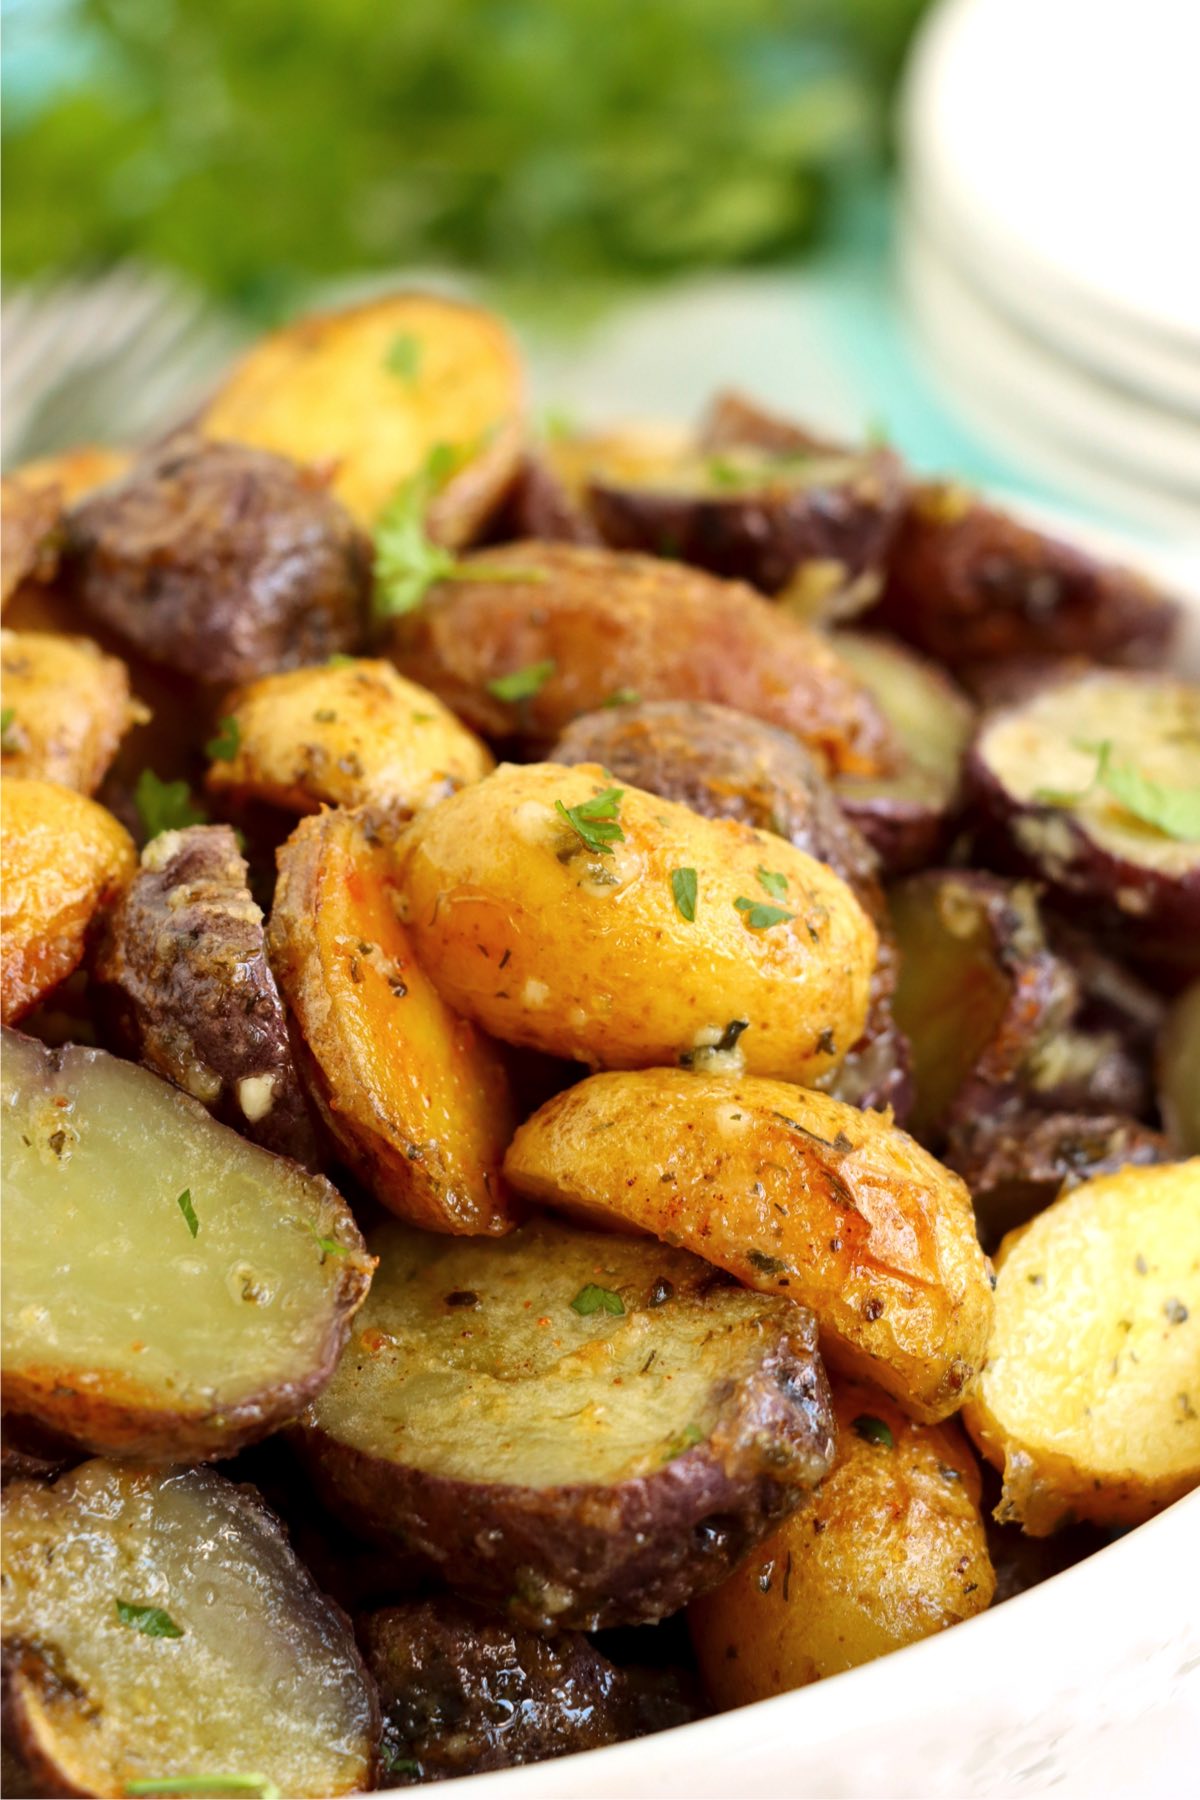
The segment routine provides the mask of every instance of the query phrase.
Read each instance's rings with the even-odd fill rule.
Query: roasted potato
[[[839,1441],[836,1461],[807,1506],[792,1515],[744,1561],[723,1585],[692,1603],[688,1617],[702,1674],[711,1697],[722,1708],[744,1705],[852,1669],[980,1613],[990,1604],[995,1585],[981,1512],[979,1471],[959,1431],[953,1425],[916,1425],[876,1389],[848,1382],[834,1386]]]
[[[516,349],[502,322],[478,308],[429,294],[397,293],[336,311],[302,318],[259,342],[227,379],[200,417],[200,428],[208,438],[254,445],[304,463],[332,465],[334,493],[368,529],[398,487],[424,469],[431,452],[446,444],[463,453],[463,464],[436,496],[427,522],[434,537],[452,547],[468,542],[499,501],[517,469],[522,440],[522,373]]]
[[[1082,679],[1047,688],[984,719],[967,769],[982,850],[998,866],[1023,869],[1043,881],[1074,922],[1090,923],[1131,956],[1185,980],[1200,967],[1200,682],[1099,670]]]
[[[90,796],[98,788],[126,732],[147,714],[131,700],[128,670],[119,659],[104,654],[90,639],[4,629],[0,634],[3,724],[0,734],[3,774],[54,781]]]
[[[954,483],[935,483],[916,490],[891,548],[886,587],[876,616],[879,623],[948,667],[992,663],[1010,657],[1082,654],[1105,664],[1154,665],[1168,650],[1179,619],[1179,606],[1142,576],[1066,544],[978,502],[969,491]]]
[[[41,1792],[81,1796],[224,1792],[326,1796],[357,1793],[370,1786],[378,1737],[378,1706],[346,1619],[316,1588],[257,1495],[208,1469],[142,1469],[96,1460],[63,1476],[51,1487],[22,1481],[7,1488],[3,1500],[4,1642],[8,1723]]]
[[[143,849],[139,871],[107,918],[91,967],[112,1044],[185,1090],[222,1121],[268,1149],[316,1167],[315,1136],[290,1048],[286,1015],[267,959],[262,913],[249,892],[246,864],[228,825],[203,825],[157,834]]]
[[[453,1588],[535,1628],[591,1628],[663,1618],[722,1577],[828,1467],[833,1448],[827,1389],[808,1310],[738,1289],[684,1251],[545,1221],[498,1241],[448,1242],[389,1223],[370,1239],[381,1263],[367,1306],[330,1385],[297,1426],[299,1446],[321,1497],[358,1532],[423,1552]]]
[[[206,775],[209,791],[239,801],[263,802],[299,814],[318,811],[323,804],[354,807],[368,802],[402,819],[482,776],[494,766],[487,748],[433,695],[404,680],[388,661],[339,659],[333,663],[270,675],[234,693],[223,704],[223,742]]]
[[[893,731],[902,751],[896,771],[882,776],[843,775],[835,784],[838,802],[875,851],[888,875],[897,876],[930,865],[946,847],[959,809],[965,759],[974,723],[974,708],[945,672],[893,639],[856,632],[839,632],[832,639],[838,654],[868,688]]]
[[[1178,1151],[1186,1156],[1200,1154],[1200,984],[1198,980],[1178,998],[1165,1024],[1159,1054],[1159,1083],[1164,1120]]]
[[[875,701],[819,634],[771,605],[749,588],[682,565],[563,543],[520,542],[475,553],[461,561],[455,578],[432,587],[419,607],[393,621],[387,648],[404,675],[435,692],[472,727],[491,739],[516,739],[529,748],[545,748],[574,718],[631,692],[646,700],[689,699],[719,702],[788,730],[812,748],[827,769],[873,774],[890,771],[896,749]],[[506,678],[524,677],[518,699],[504,699]]]
[[[304,819],[279,853],[279,876],[267,935],[271,962],[309,1053],[307,1068],[312,1092],[344,1156],[381,1203],[415,1224],[446,1232],[503,1232],[513,1220],[499,1164],[515,1123],[505,1067],[496,1048],[445,1003],[416,959],[409,929],[400,919],[405,900],[394,870],[390,844],[368,817],[339,810]]]
[[[855,1376],[869,1376],[917,1419],[938,1420],[958,1408],[982,1364],[991,1316],[991,1287],[964,1184],[883,1117],[783,1082],[659,1069],[593,1076],[549,1101],[518,1131],[504,1163],[513,1186],[533,1199],[596,1223],[651,1232],[668,1243],[683,1244],[756,1289],[783,1293],[812,1307],[820,1324],[822,1347],[832,1366]]]
[[[627,1740],[689,1721],[698,1709],[683,1682],[618,1668],[582,1634],[565,1630],[549,1638],[448,1596],[381,1609],[358,1620],[357,1633],[379,1693],[382,1713],[381,1765],[395,1787],[526,1764]]]
[[[998,1256],[994,1327],[980,1384],[964,1410],[966,1424],[983,1454],[1003,1472],[1004,1488],[996,1516],[1041,1537],[1074,1517],[1110,1525],[1137,1524],[1200,1483],[1200,1159],[1148,1168],[1133,1167],[1086,1182],[1005,1239]]]
[[[127,831],[101,805],[55,782],[5,776],[0,811],[0,846],[4,875],[0,912],[0,1018],[5,1024],[18,1020],[70,973],[83,959],[87,932],[101,910],[113,902],[133,874],[137,854]]]
[[[25,483],[6,475],[0,482],[0,606],[5,606],[25,585],[40,586],[52,580],[57,568],[61,537],[62,491],[52,483],[41,485]]]
[[[161,1459],[226,1455],[293,1416],[329,1377],[373,1267],[349,1212],[331,1184],[269,1154],[213,1121],[199,1104],[146,1070],[90,1048],[51,1049],[8,1030],[4,1033],[3,1396],[5,1410],[98,1453]]]
[[[71,505],[86,495],[124,475],[134,460],[133,453],[127,449],[91,444],[83,444],[24,463],[14,470],[9,478],[24,487],[37,489],[56,488],[64,505]]]
[[[365,630],[371,567],[370,545],[320,476],[260,450],[181,437],[147,454],[121,481],[80,502],[67,516],[63,574],[81,610],[153,661],[211,687],[243,681],[358,649]]]
[[[729,820],[705,820],[688,808],[632,788],[616,789],[599,766],[508,765],[416,818],[398,847],[399,877],[416,954],[448,1004],[500,1038],[599,1066],[634,1067],[672,1063],[725,1044],[751,1072],[806,1079],[834,1065],[862,1033],[878,934],[847,886],[829,869],[781,840]]]

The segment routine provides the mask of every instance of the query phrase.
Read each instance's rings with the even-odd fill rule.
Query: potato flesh
[[[805,1508],[794,1514],[755,1550],[722,1586],[692,1603],[688,1618],[702,1672],[712,1697],[722,1706],[742,1705],[854,1668],[986,1610],[995,1586],[980,1509],[980,1475],[961,1433],[954,1427],[914,1424],[885,1396],[865,1385],[841,1382],[833,1387],[839,1434],[836,1462]]]
[[[286,1795],[340,1795],[368,1785],[373,1746],[372,1701],[348,1625],[319,1594],[280,1530],[253,1498],[214,1472],[201,1469],[140,1471],[96,1460],[65,1476],[53,1488],[16,1483],[4,1497],[5,1647],[14,1651],[17,1713],[34,1745],[76,1785],[62,1791],[119,1796],[132,1782],[203,1775],[262,1775]],[[184,1635],[154,1638],[121,1622],[116,1601],[161,1608]],[[42,1658],[52,1674],[39,1680]]]
[[[596,1222],[649,1231],[669,1243],[681,1243],[751,1286],[811,1305],[820,1325],[822,1352],[834,1367],[875,1380],[917,1418],[940,1419],[956,1409],[982,1361],[991,1313],[990,1285],[964,1184],[884,1118],[785,1082],[660,1070],[594,1076],[548,1102],[518,1132],[504,1163],[513,1187],[544,1204]]]
[[[87,795],[95,791],[115,756],[120,740],[139,715],[131,704],[128,671],[119,659],[104,655],[91,640],[38,632],[16,632],[5,629],[0,639],[3,682],[0,698],[9,721],[4,734],[3,774],[53,780]]]
[[[45,1422],[71,1424],[70,1409],[114,1397],[136,1412],[157,1409],[185,1420],[231,1411],[260,1394],[307,1383],[328,1357],[340,1283],[365,1263],[350,1216],[332,1188],[217,1124],[193,1101],[147,1071],[97,1051],[68,1049],[56,1074],[40,1044],[6,1032],[4,1046],[3,1363],[10,1407],[34,1395]],[[177,1198],[186,1189],[199,1224],[194,1238]],[[338,1240],[344,1253],[325,1251],[316,1239]]]
[[[389,663],[360,658],[349,664],[318,666],[271,675],[234,693],[223,710],[237,722],[234,756],[212,762],[206,779],[210,791],[227,791],[303,813],[318,811],[322,804],[354,806],[369,802],[403,818],[486,774],[494,764],[488,750],[436,697],[400,676]]]
[[[612,785],[599,765],[500,767],[499,771],[417,819],[399,849],[409,924],[421,962],[449,1004],[498,1037],[605,1068],[669,1064],[715,1045],[732,1019],[749,1021],[736,1043],[741,1065],[753,1072],[803,1081],[834,1065],[863,1032],[878,933],[849,889],[829,868],[780,839],[729,820],[704,819],[686,807],[627,786],[618,805],[622,837],[604,854],[592,852],[556,809],[586,804]],[[692,923],[682,915],[674,898],[673,873],[694,869],[698,896]],[[758,929],[738,899],[792,915]],[[762,882],[763,870],[787,884],[780,897]]]
[[[997,1517],[1018,1520],[1032,1536],[1050,1532],[1069,1514],[1103,1523],[1136,1523],[1200,1482],[1200,1158],[1188,1162],[1125,1170],[1080,1185],[1003,1242],[998,1258],[995,1325],[980,1386],[964,1416],[983,1453],[1005,1472],[1005,1490]]]
[[[444,1242],[389,1224],[370,1239],[381,1260],[375,1284],[332,1381],[310,1410],[310,1422],[342,1443],[442,1476],[547,1489],[585,1482],[599,1486],[657,1472],[681,1447],[707,1437],[734,1382],[761,1363],[766,1335],[761,1298],[729,1288],[707,1299],[694,1297],[708,1274],[693,1256],[639,1240],[578,1231],[546,1221],[500,1242]],[[591,1286],[619,1296],[624,1312],[579,1312],[571,1304]],[[659,1279],[672,1283],[675,1293],[656,1305],[651,1293]]]

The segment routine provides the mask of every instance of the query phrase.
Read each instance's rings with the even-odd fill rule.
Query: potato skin
[[[55,781],[89,796],[95,793],[114,758],[123,735],[145,714],[131,702],[128,670],[119,659],[105,655],[90,639],[4,629],[0,635],[0,668],[3,674],[2,705],[14,714],[4,735],[2,759],[3,774]]]
[[[996,1587],[980,1510],[980,1474],[965,1440],[952,1425],[913,1424],[890,1399],[865,1384],[837,1383],[834,1390],[839,1446],[834,1466],[803,1509],[795,1513],[749,1556],[722,1586],[691,1603],[688,1618],[701,1671],[711,1696],[721,1708],[744,1705],[846,1671],[985,1611]]]
[[[368,816],[338,810],[304,818],[278,854],[279,876],[268,931],[270,961],[309,1053],[303,1064],[311,1093],[346,1160],[384,1206],[428,1230],[470,1234],[506,1232],[514,1220],[499,1165],[515,1121],[505,1068],[496,1048],[445,1003],[414,955],[409,932],[396,912],[401,896],[386,832]]]
[[[52,580],[58,565],[62,503],[61,491],[54,484],[36,485],[27,484],[10,475],[0,480],[0,606],[5,606],[25,585],[40,586]]]
[[[622,840],[603,856],[592,853],[555,808],[585,804],[611,785],[598,765],[500,767],[499,771],[417,818],[398,847],[399,867],[416,954],[448,1003],[499,1038],[599,1066],[635,1067],[669,1063],[716,1043],[731,1019],[750,1022],[737,1046],[748,1070],[804,1079],[827,1069],[862,1033],[878,935],[851,892],[833,872],[780,840],[731,821],[706,820],[679,805],[628,787],[619,803]],[[769,900],[757,873],[761,867],[786,877],[789,919],[755,930],[734,899]],[[672,891],[672,870],[695,868],[699,893],[693,923],[680,914]]]
[[[171,441],[143,459],[119,482],[82,501],[67,515],[64,573],[77,601],[93,620],[110,628],[149,658],[203,684],[226,685],[357,649],[365,628],[371,554],[369,543],[317,475],[261,450],[184,438]]]
[[[234,720],[234,754],[211,761],[205,782],[210,792],[229,796],[236,802],[261,801],[300,815],[317,811],[325,804],[355,807],[369,802],[402,819],[487,773],[494,765],[489,751],[435,696],[404,680],[387,661],[357,658],[353,662],[320,665],[269,675],[237,691],[222,702],[222,715]]]
[[[1200,1154],[1200,985],[1199,981],[1190,986],[1177,1000],[1165,1022],[1160,1041],[1158,1061],[1159,1084],[1164,1120],[1179,1151],[1186,1155]]]
[[[130,834],[103,807],[68,788],[47,781],[5,777],[0,825],[4,878],[0,925],[0,1023],[16,1022],[79,964],[84,954],[86,934],[98,912],[113,902],[132,876],[137,856]]]
[[[876,773],[890,766],[894,746],[876,703],[819,634],[772,606],[753,590],[677,563],[570,544],[526,541],[477,552],[480,570],[513,571],[512,579],[444,582],[431,589],[421,607],[395,621],[387,648],[404,675],[433,691],[483,736],[543,747],[580,714],[597,710],[621,690],[633,690],[646,700],[691,699],[722,703],[793,732],[831,768]],[[531,699],[503,703],[488,691],[496,678],[549,661],[556,669]],[[516,571],[537,572],[530,580],[517,579]]]
[[[230,826],[210,825],[159,834],[145,847],[137,873],[108,918],[92,964],[100,1006],[114,1044],[198,1099],[220,1120],[270,1150],[316,1168],[317,1144],[290,1049],[286,1016],[266,955],[262,914],[250,895],[246,865]]]
[[[981,1452],[1005,1477],[996,1517],[1001,1522],[1019,1522],[1027,1534],[1043,1537],[1074,1518],[1111,1526],[1140,1523],[1200,1483],[1200,1408],[1195,1401],[1200,1371],[1200,1159],[1148,1168],[1131,1166],[1082,1184],[1004,1239],[996,1259],[995,1324],[981,1381],[964,1409],[964,1421]]]
[[[516,1134],[504,1163],[512,1184],[535,1201],[596,1222],[651,1232],[667,1243],[682,1244],[755,1289],[785,1294],[812,1307],[820,1326],[823,1353],[835,1369],[876,1382],[916,1419],[938,1421],[960,1406],[983,1361],[992,1311],[990,1283],[965,1186],[883,1117],[783,1082],[656,1069],[593,1076],[546,1103]]]

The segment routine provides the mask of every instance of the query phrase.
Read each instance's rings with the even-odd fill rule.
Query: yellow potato
[[[996,1519],[1020,1523],[1029,1535],[1044,1536],[1072,1517],[1109,1525],[1139,1523],[1200,1483],[1200,1157],[1179,1164],[1133,1167],[1083,1183],[1003,1241],[996,1261],[995,1323],[981,1380],[963,1416],[982,1453],[1004,1473],[1004,1488]]]
[[[398,893],[389,850],[368,817],[339,809],[303,819],[278,854],[279,874],[267,935],[272,968],[311,1055],[314,1093],[345,1157],[381,1203],[410,1223],[435,1231],[472,1234],[505,1232],[514,1223],[499,1166],[515,1120],[505,1067],[495,1046],[448,1009],[418,965],[397,912]]]
[[[402,819],[485,775],[494,765],[489,751],[435,696],[407,681],[386,660],[345,659],[268,676],[235,691],[223,709],[233,726],[222,725],[223,751],[208,768],[208,789],[268,803],[298,813],[316,812],[322,804],[355,806],[368,803]]]
[[[712,820],[636,788],[614,789],[599,766],[507,765],[419,817],[398,847],[410,926],[421,962],[449,1004],[499,1038],[600,1067],[641,1067],[690,1060],[735,1037],[739,1064],[752,1072],[804,1080],[834,1065],[861,1034],[877,949],[877,931],[846,884],[828,868],[775,836],[729,820]]]
[[[501,322],[481,309],[427,294],[400,293],[330,313],[305,317],[259,342],[233,372],[199,418],[199,429],[209,438],[243,442],[308,463],[333,463],[333,490],[360,522],[371,528],[399,485],[424,469],[432,450],[450,445],[467,460],[437,494],[427,519],[432,535],[452,547],[468,541],[502,496],[517,469],[522,441],[522,374],[515,346]]]
[[[120,659],[104,654],[90,639],[38,632],[0,630],[0,694],[4,723],[0,744],[4,774],[52,780],[85,794],[94,793],[111,764],[126,730],[149,715],[130,699],[129,671]]]
[[[875,1382],[917,1419],[938,1420],[959,1407],[982,1362],[991,1318],[991,1286],[966,1187],[886,1117],[780,1081],[660,1069],[596,1075],[548,1100],[517,1132],[504,1163],[509,1181],[536,1201],[609,1226],[640,1229],[699,1254],[749,1286],[807,1303],[818,1318],[822,1353],[834,1368]]]
[[[87,930],[98,911],[113,900],[133,875],[138,857],[128,832],[101,806],[59,783],[6,776],[0,791],[0,860],[4,874],[0,916],[0,1021],[7,1024],[19,1019],[78,965],[83,955]]]
[[[754,1551],[721,1586],[691,1603],[688,1617],[700,1670],[715,1704],[723,1708],[747,1704],[854,1668],[986,1610],[996,1586],[980,1510],[980,1476],[967,1444],[954,1426],[913,1424],[886,1397],[864,1384],[833,1384],[839,1444],[834,1466],[808,1501]]]
[[[134,461],[133,452],[113,447],[87,444],[79,446],[22,464],[12,472],[11,480],[26,488],[58,488],[63,506],[68,506],[125,473]]]

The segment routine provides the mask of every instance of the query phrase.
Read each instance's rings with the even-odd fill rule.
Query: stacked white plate
[[[901,273],[911,317],[940,387],[972,424],[1031,472],[1085,503],[1197,542],[1200,534],[1200,0],[942,0],[916,43],[903,98],[901,120],[905,178]]]

